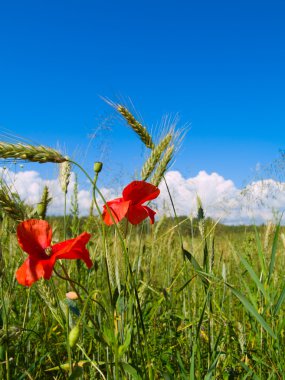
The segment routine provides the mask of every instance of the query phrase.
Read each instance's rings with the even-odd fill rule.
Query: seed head
[[[60,168],[59,173],[59,180],[62,190],[66,195],[68,188],[68,186],[70,181],[71,169],[71,165],[69,161],[64,161],[66,162],[60,163],[59,168]]]
[[[73,348],[75,346],[79,339],[80,333],[80,328],[78,324],[76,324],[72,329],[69,334],[68,340],[69,342],[70,347]]]
[[[13,144],[4,142],[0,142],[0,158],[8,159],[11,158],[17,160],[27,160],[33,162],[43,163],[48,162],[59,163],[67,161],[67,158],[62,156],[57,150],[47,147],[41,145],[39,146],[35,146],[27,144],[20,144],[22,143]]]

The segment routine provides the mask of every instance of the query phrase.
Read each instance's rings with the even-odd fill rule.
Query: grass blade
[[[265,331],[266,330],[274,339],[278,339],[277,338],[275,334],[271,328],[266,322],[263,318],[254,307],[243,294],[236,289],[234,288],[230,285],[226,283],[226,284],[234,295],[237,297],[244,306],[247,311],[258,321]]]
[[[268,283],[269,283],[274,269],[275,260],[278,243],[278,240],[280,228],[280,224],[278,224],[275,231],[272,247],[270,264],[269,267],[268,279]]]
[[[251,278],[255,283],[257,287],[262,293],[266,299],[268,299],[268,295],[262,283],[261,282],[253,269],[246,259],[244,257],[240,256],[240,259],[242,263],[248,272]]]
[[[285,298],[285,283],[284,286],[280,295],[274,309],[273,314],[276,315],[279,311]]]

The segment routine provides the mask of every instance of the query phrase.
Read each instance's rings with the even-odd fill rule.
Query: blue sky
[[[156,126],[163,115],[180,113],[181,125],[190,122],[191,126],[173,167],[187,177],[194,176],[201,170],[215,172],[239,186],[252,179],[256,163],[266,164],[278,157],[278,150],[284,148],[285,60],[285,5],[284,1],[166,1],[137,1],[55,0],[19,1],[0,1],[0,127],[39,143],[63,148],[91,170],[93,160],[104,160],[106,178],[130,178],[143,162],[144,151],[135,135],[114,116],[114,112],[100,97],[106,97],[118,102],[130,99],[148,127]],[[49,176],[51,168],[41,168],[43,175]],[[99,125],[109,127],[98,132]],[[95,133],[96,137],[90,143],[90,135]]]

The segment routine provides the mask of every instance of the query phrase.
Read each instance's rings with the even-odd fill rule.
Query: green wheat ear
[[[150,182],[155,186],[158,186],[163,178],[163,177],[167,170],[170,162],[172,160],[174,152],[174,145],[170,145],[166,150],[162,158],[158,164],[157,168]]]
[[[135,119],[135,118],[127,108],[121,105],[116,105],[116,108],[118,112],[122,115],[129,125],[133,130],[140,138],[141,140],[148,148],[153,149],[155,148],[152,138],[145,127],[139,122]]]
[[[45,186],[43,190],[43,191],[40,203],[38,203],[37,207],[37,211],[38,215],[41,219],[45,219],[47,211],[48,206],[52,199],[49,195],[49,190],[47,186]]]
[[[17,193],[12,193],[10,189],[4,181],[3,178],[0,182],[0,207],[5,214],[17,222],[19,222],[23,221],[26,217],[29,211],[20,198]]]
[[[201,199],[197,194],[197,216],[199,232],[200,232],[202,239],[205,239],[205,214]]]
[[[25,144],[18,143],[14,144],[4,142],[0,142],[0,157],[6,159],[26,160],[28,161],[42,163],[50,162],[57,163],[61,163],[67,161],[68,159],[60,154],[57,150],[47,147],[40,145],[41,146],[36,146]]]
[[[141,173],[141,177],[144,181],[148,179],[153,172],[162,155],[169,145],[171,141],[173,136],[172,133],[168,133],[165,137],[161,139],[161,140],[158,144],[152,151],[149,157],[143,166]]]

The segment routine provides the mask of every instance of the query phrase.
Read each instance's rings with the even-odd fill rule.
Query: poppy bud
[[[78,299],[78,296],[76,292],[72,291],[71,291],[67,293],[66,294],[66,298],[71,299],[69,300],[74,300]]]
[[[95,162],[94,165],[94,172],[97,173],[101,172],[103,165],[103,163],[101,162]]]
[[[69,344],[69,345],[72,349],[76,344],[78,341],[80,333],[80,328],[78,324],[76,324],[72,329],[69,334],[68,340]]]

